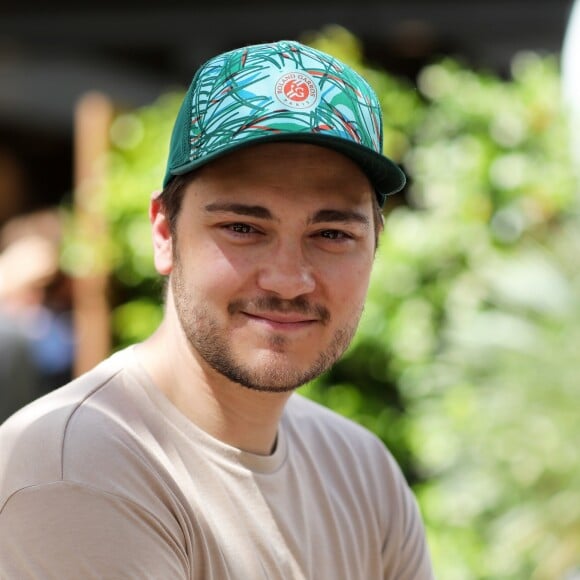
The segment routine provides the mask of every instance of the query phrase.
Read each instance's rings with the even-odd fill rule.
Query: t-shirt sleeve
[[[405,483],[402,492],[402,515],[403,527],[402,542],[400,550],[399,568],[395,577],[386,573],[385,578],[392,578],[398,580],[434,580],[432,565],[426,541],[425,532],[416,499]]]
[[[184,580],[190,577],[188,563],[181,541],[152,514],[133,502],[106,492],[70,482],[57,482],[49,484],[29,487],[19,491],[10,497],[0,512],[0,578],[17,578],[21,580],[67,580],[112,578],[125,580],[144,579]]]
[[[399,468],[392,461],[395,478],[395,486],[399,489],[395,492],[397,497],[396,522],[397,533],[393,535],[397,541],[386,541],[383,550],[384,580],[435,580],[430,556],[425,535],[425,531],[418,505],[415,497]]]

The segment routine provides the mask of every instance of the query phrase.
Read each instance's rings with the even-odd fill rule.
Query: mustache
[[[330,313],[327,308],[319,304],[312,304],[305,298],[300,296],[288,301],[275,296],[263,296],[250,299],[240,299],[232,301],[228,306],[228,313],[232,315],[238,312],[244,311],[248,311],[256,314],[272,312],[289,313],[297,313],[305,316],[314,318],[326,325],[330,320]]]

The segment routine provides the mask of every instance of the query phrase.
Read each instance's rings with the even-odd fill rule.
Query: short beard
[[[356,319],[353,324],[335,332],[330,343],[307,369],[288,368],[283,350],[286,340],[282,335],[273,336],[269,346],[268,360],[255,370],[236,360],[226,330],[221,328],[205,307],[196,304],[189,293],[183,279],[183,272],[180,260],[176,259],[171,281],[176,312],[184,332],[191,346],[209,366],[232,382],[254,391],[276,393],[291,392],[320,375],[331,367],[345,351],[353,338],[360,315]],[[322,306],[311,305],[302,297],[291,300],[284,300],[271,296],[249,301],[234,301],[227,307],[230,316],[243,309],[250,303],[266,311],[315,313],[321,324],[329,324],[331,314]]]

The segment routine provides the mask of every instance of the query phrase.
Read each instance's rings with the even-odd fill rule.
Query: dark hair
[[[165,211],[169,224],[172,237],[176,238],[176,229],[177,221],[182,204],[183,197],[188,184],[192,181],[195,174],[193,171],[184,175],[180,175],[173,177],[159,195],[159,199]]]
[[[186,174],[173,177],[161,193],[159,198],[165,210],[169,224],[172,237],[175,239],[177,233],[176,226],[182,204],[183,197],[186,189],[189,184],[195,178],[195,172],[190,172]],[[375,250],[378,246],[379,240],[379,234],[383,227],[384,221],[382,210],[375,195],[373,198],[373,217],[375,240]]]

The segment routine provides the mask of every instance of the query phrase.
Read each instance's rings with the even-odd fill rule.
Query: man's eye
[[[236,233],[242,234],[246,234],[253,233],[256,231],[253,227],[247,224],[243,223],[235,223],[233,224],[228,224],[227,228]]]
[[[350,239],[351,236],[344,232],[339,230],[325,230],[321,232],[320,233],[321,237],[323,237],[327,239],[335,240],[346,239]]]

